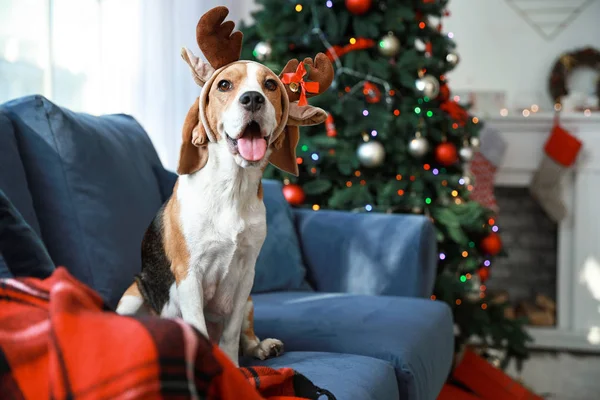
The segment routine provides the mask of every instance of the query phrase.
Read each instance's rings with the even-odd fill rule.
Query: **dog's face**
[[[243,168],[264,167],[268,161],[278,129],[287,117],[286,113],[285,94],[277,76],[269,69],[257,63],[235,63],[225,68],[213,77],[211,86],[207,89],[205,104],[206,121],[220,146],[226,146],[237,164]]]
[[[301,63],[295,59],[289,60],[279,76],[265,66],[255,62],[239,60],[243,35],[239,32],[233,32],[235,25],[232,21],[224,21],[229,11],[224,7],[216,7],[204,15],[198,23],[196,31],[198,45],[209,62],[202,61],[185,47],[180,55],[190,67],[194,81],[203,88],[199,97],[189,111],[184,124],[178,170],[178,174],[192,174],[203,168],[209,160],[209,147],[218,150],[219,158],[223,154],[230,155],[238,166],[244,168],[264,168],[269,162],[281,170],[298,176],[296,149],[299,139],[299,126],[315,125],[324,122],[327,117],[325,110],[308,105],[306,97],[323,93],[330,85],[334,76],[333,66],[325,54],[319,52],[315,59],[307,58]],[[304,75],[310,83],[305,87]]]

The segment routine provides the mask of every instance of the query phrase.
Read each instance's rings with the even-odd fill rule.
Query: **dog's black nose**
[[[245,93],[241,96],[239,100],[243,107],[247,110],[253,112],[258,111],[265,102],[265,97],[260,93],[256,91],[250,91]]]

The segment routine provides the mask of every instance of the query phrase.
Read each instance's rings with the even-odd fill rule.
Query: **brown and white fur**
[[[255,274],[255,263],[266,236],[266,212],[262,197],[261,175],[269,162],[286,171],[297,174],[295,147],[298,142],[298,126],[320,123],[327,117],[324,111],[314,107],[299,107],[277,75],[260,63],[236,61],[234,56],[209,66],[186,49],[182,55],[191,67],[196,82],[203,86],[201,96],[191,108],[185,121],[178,169],[179,177],[172,196],[159,211],[146,233],[142,245],[142,270],[120,300],[116,311],[121,314],[135,314],[147,312],[167,318],[182,318],[219,346],[237,366],[239,353],[261,359],[283,352],[283,343],[276,339],[259,340],[253,332],[253,305],[250,296]],[[237,33],[229,36],[233,27],[227,22],[222,24],[228,10],[218,6],[205,15],[199,22],[198,41],[209,62],[211,50],[202,46],[207,40],[202,33],[232,40]],[[314,65],[314,76],[326,68],[324,55],[319,55]],[[254,144],[254,152],[242,151],[241,142]],[[299,63],[293,59],[284,71],[294,69]],[[322,86],[328,86],[331,80],[326,76]],[[266,140],[266,152],[262,146],[258,140]]]

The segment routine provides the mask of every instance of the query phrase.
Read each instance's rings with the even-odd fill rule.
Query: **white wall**
[[[600,49],[600,1],[596,0],[589,6],[556,37],[552,40],[546,40],[530,26],[503,0],[451,0],[449,4],[451,15],[443,20],[444,31],[453,32],[461,62],[455,70],[448,75],[450,87],[455,91],[480,90],[506,91],[508,108],[536,103],[543,107],[552,105],[547,89],[547,82],[551,67],[559,55],[563,52],[588,45]],[[565,4],[572,0],[564,0]]]

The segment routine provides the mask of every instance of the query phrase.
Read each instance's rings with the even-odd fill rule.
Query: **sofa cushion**
[[[283,196],[281,183],[273,180],[263,180],[264,201],[267,212],[267,235],[257,261],[253,293],[270,292],[284,290],[311,290],[305,280],[306,272],[302,259],[301,251],[295,227],[291,208]]]
[[[356,400],[395,400],[399,399],[398,389],[393,368],[388,362],[368,357],[354,355],[312,352],[288,352],[279,357],[264,361],[252,360],[245,360],[244,366],[262,365],[277,369],[282,368],[291,368],[304,375],[316,386],[329,391],[339,400],[351,399]]]
[[[32,197],[28,187],[27,179],[24,167],[20,157],[18,145],[11,121],[4,113],[0,106],[0,188],[11,201],[25,220],[38,235],[40,234],[40,229],[37,217],[34,209]]]
[[[282,340],[287,351],[315,351],[363,355],[390,362],[395,368],[401,400],[434,400],[441,389],[450,369],[454,350],[454,340],[452,315],[448,306],[443,302],[411,298],[342,294],[280,292],[254,295],[254,327],[259,338],[272,337]]]
[[[437,246],[434,226],[426,216],[416,215],[372,213],[353,213],[330,210],[315,211],[300,209],[295,211],[297,229],[301,239],[303,255],[308,272],[308,279],[318,292],[339,292],[346,293],[388,295],[429,298],[433,291],[437,267]]]
[[[54,265],[41,240],[37,234],[24,219],[16,208],[0,188],[0,278],[15,277],[32,277],[44,279],[51,275],[54,270]]]
[[[115,306],[119,298],[141,267],[140,248],[144,232],[162,203],[160,188],[153,170],[160,162],[149,138],[143,129],[133,118],[123,115],[109,115],[98,117],[69,111],[58,107],[41,96],[29,96],[5,104],[4,107],[13,123],[41,231],[42,237],[55,264],[65,266],[79,280],[97,290],[111,306]]]

